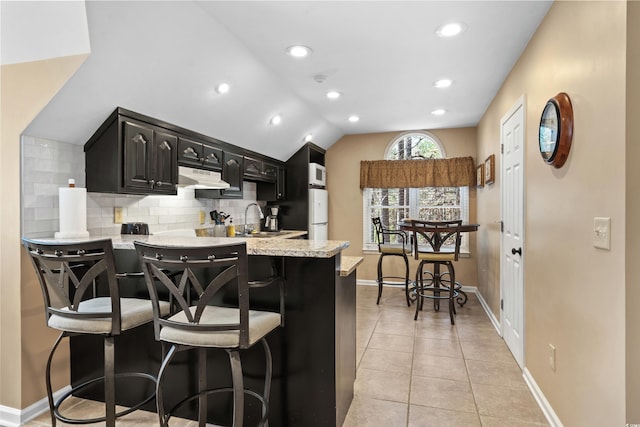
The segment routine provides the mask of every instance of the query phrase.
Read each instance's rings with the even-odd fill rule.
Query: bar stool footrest
[[[106,417],[79,419],[67,417],[60,413],[59,407],[67,398],[92,385],[98,382],[103,382],[106,377],[103,376],[91,379],[74,387],[70,390],[62,395],[54,405],[54,414],[57,419],[65,423],[72,424],[91,424],[106,421]],[[115,414],[116,419],[119,417],[126,415],[135,411],[154,399],[155,395],[155,387],[157,380],[155,377],[149,374],[137,372],[132,372],[128,373],[121,373],[115,374],[115,378],[116,382],[120,378],[126,378],[135,377],[154,382],[153,383],[153,389],[152,393],[139,403],[133,406]]]
[[[221,393],[233,393],[233,387],[225,387],[223,388],[218,388],[205,390],[199,393],[196,393],[185,398],[176,404],[169,410],[165,416],[164,424],[168,426],[168,420],[172,417],[176,410],[185,404],[198,398],[202,395],[207,395]],[[244,394],[248,395],[260,401],[263,409],[263,417],[258,421],[258,426],[265,425],[268,420],[268,408],[264,397],[255,391],[248,389],[243,389]]]

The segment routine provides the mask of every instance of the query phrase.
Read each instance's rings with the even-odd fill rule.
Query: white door
[[[501,324],[503,337],[518,364],[524,368],[524,276],[523,272],[524,258],[524,185],[525,99],[523,95],[501,120],[501,142],[502,146],[501,177],[501,214],[503,231],[501,235]]]

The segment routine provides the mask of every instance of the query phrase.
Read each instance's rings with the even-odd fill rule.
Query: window
[[[363,190],[364,204],[364,213],[363,217],[364,229],[364,250],[377,250],[371,218],[380,217],[383,224],[392,229],[398,229],[397,223],[404,218],[412,218],[426,220],[455,220],[462,219],[464,223],[469,222],[469,196],[468,187],[428,187],[424,188],[367,188]],[[385,156],[385,160],[395,160],[441,158],[446,158],[444,150],[435,137],[426,133],[410,133],[402,136],[391,143]],[[468,233],[462,233],[461,252],[468,252]]]

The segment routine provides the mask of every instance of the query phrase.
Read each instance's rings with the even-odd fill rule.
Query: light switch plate
[[[610,250],[610,229],[611,219],[608,217],[595,217],[594,220],[593,245],[594,247],[602,249]]]

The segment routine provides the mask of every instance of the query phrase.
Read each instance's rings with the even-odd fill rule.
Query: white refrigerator
[[[327,240],[328,236],[328,192],[324,189],[309,189],[309,231],[308,236],[309,240]]]

